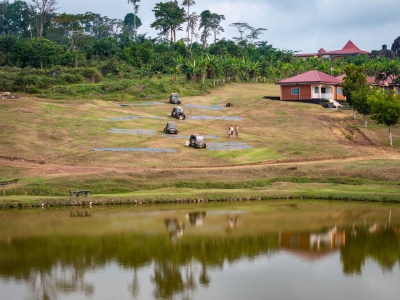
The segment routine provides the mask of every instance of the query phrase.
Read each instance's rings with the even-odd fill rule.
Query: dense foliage
[[[136,36],[136,30],[141,24],[140,18],[135,15],[138,11],[136,1],[131,1],[134,5],[135,14],[128,13],[123,20],[108,18],[92,12],[75,15],[54,13],[54,7],[49,7],[42,30],[37,29],[37,23],[44,11],[33,9],[32,3],[18,0],[11,3],[7,0],[2,0],[0,4],[0,67],[47,69],[66,67],[96,68],[103,77],[128,78],[138,78],[167,75],[184,75],[189,82],[195,83],[210,79],[215,83],[227,81],[268,81],[272,82],[313,69],[333,75],[343,74],[349,62],[364,68],[366,75],[375,76],[384,72],[390,67],[400,64],[397,59],[394,64],[385,57],[377,55],[373,58],[362,56],[333,61],[315,57],[306,60],[294,58],[292,50],[279,50],[259,39],[264,28],[255,29],[246,23],[235,23],[230,25],[237,28],[240,36],[229,40],[217,38],[224,30],[219,23],[226,17],[207,10],[198,15],[193,11],[190,15],[189,8],[194,5],[195,1],[183,1],[185,6],[180,7],[177,1],[158,3],[154,9],[155,22],[151,25],[160,31],[158,38],[147,38],[145,34]],[[15,91],[26,91],[30,89],[25,86],[21,90],[21,84],[3,80],[0,89]],[[67,73],[64,84],[84,83],[83,78],[76,78],[74,72],[63,70]],[[187,23],[188,36],[184,39],[176,41],[176,31],[181,30],[184,23]],[[197,35],[201,36],[200,43],[193,41],[193,34],[196,29],[200,31]],[[44,84],[28,84],[42,90]],[[40,79],[51,85],[54,79]],[[397,50],[397,38],[393,47]],[[214,42],[208,45],[208,39]]]

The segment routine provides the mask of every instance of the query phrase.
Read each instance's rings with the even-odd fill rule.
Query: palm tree
[[[382,68],[379,73],[376,75],[375,80],[377,83],[381,81],[388,87],[391,82],[392,86],[392,89],[395,90],[395,86],[396,82],[397,74],[399,74],[399,68],[394,60]],[[390,79],[390,83],[388,81]]]

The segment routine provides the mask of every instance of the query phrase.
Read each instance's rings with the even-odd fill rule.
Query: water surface
[[[0,299],[228,299],[232,300],[253,299],[397,299],[400,292],[400,207],[392,205],[336,202],[292,201],[260,202],[156,206],[81,207],[68,209],[32,209],[0,211]]]

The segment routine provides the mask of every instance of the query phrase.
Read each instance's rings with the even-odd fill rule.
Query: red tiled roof
[[[341,75],[334,77],[342,81],[343,83],[343,80],[346,75],[347,74],[341,74]]]
[[[329,51],[323,54],[332,55],[339,55],[362,54],[369,54],[371,53],[366,51],[360,50],[350,39],[346,44],[341,50],[337,50]]]
[[[276,84],[282,85],[289,84],[297,84],[318,83],[337,84],[341,84],[342,80],[339,79],[322,72],[316,70],[312,70],[298,75],[296,76],[285,79],[278,82]]]
[[[350,39],[341,50],[326,51],[326,50],[322,48],[316,53],[299,53],[293,54],[293,56],[300,57],[325,56],[335,55],[337,56],[346,55],[365,54],[369,55],[371,53],[366,51],[360,50]]]
[[[368,76],[367,79],[367,83],[371,85],[375,85],[384,86],[392,85],[393,83],[393,81],[391,77],[388,77],[387,80],[383,81],[382,80],[378,82],[376,81],[375,77],[371,76]],[[396,75],[394,79],[396,80]]]
[[[377,85],[377,82],[375,81],[375,77],[371,76],[367,76],[367,83],[371,85]]]
[[[390,78],[387,78],[386,82],[381,81],[377,82],[375,78],[376,77],[371,76],[367,76],[366,78],[369,85],[376,85],[383,86],[392,85],[393,80],[389,77]],[[336,77],[336,78],[341,80],[342,82],[346,74],[343,74]]]

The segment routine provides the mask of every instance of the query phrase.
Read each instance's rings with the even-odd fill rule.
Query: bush
[[[66,83],[71,84],[85,83],[85,79],[82,75],[78,74],[77,75],[69,74],[62,74],[60,77],[61,81]]]
[[[102,78],[102,74],[100,72],[97,68],[78,68],[73,70],[77,70],[79,73],[80,74],[90,82],[92,83],[96,83],[100,82]]]

